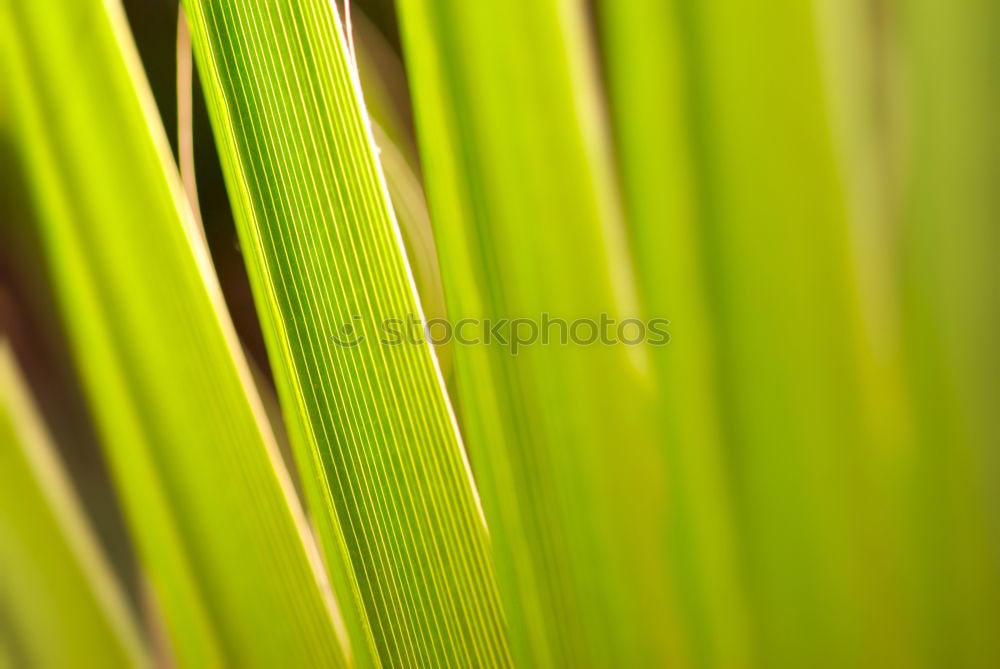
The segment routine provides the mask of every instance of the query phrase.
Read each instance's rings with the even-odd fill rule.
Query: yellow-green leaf
[[[52,266],[63,317],[137,551],[162,611],[177,662],[185,665],[296,666],[338,666],[346,662],[336,634],[331,600],[318,583],[304,526],[243,360],[204,246],[184,195],[119,5],[96,0],[69,3],[4,1],[2,8],[2,79],[10,96],[15,137],[31,182],[47,259]]]
[[[0,645],[4,646],[11,666],[143,667],[151,664],[133,616],[88,523],[6,340],[0,340]]]
[[[192,0],[185,2],[198,63],[275,376],[309,504],[320,531],[333,582],[344,609],[356,661],[363,666],[495,666],[509,663],[487,534],[439,370],[427,342],[383,344],[385,321],[422,316],[375,150],[357,79],[333,3],[322,0],[283,2]]]
[[[406,0],[399,3],[408,72],[414,99],[421,158],[450,320],[475,319],[482,338],[502,319],[524,319],[519,336],[535,340],[514,353],[510,341],[454,347],[454,371],[467,443],[490,526],[515,658],[524,666],[659,666],[684,654],[677,644],[673,599],[667,580],[665,470],[656,417],[656,392],[647,348],[559,342],[572,322],[581,341],[589,338],[604,314],[616,322],[641,317],[600,107],[594,61],[582,3],[545,0],[525,3]]]

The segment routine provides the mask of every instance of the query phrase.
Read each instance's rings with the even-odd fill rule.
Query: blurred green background
[[[352,4],[362,81],[371,111],[426,188],[441,277],[418,282],[424,298],[457,319],[481,299],[498,314],[616,302],[620,280],[639,314],[671,320],[671,344],[643,352],[638,383],[619,359],[560,356],[499,363],[492,352],[459,352],[449,381],[491,522],[510,492],[492,478],[505,443],[553,451],[537,479],[572,500],[570,481],[607,483],[571,510],[557,504],[524,533],[549,550],[581,553],[614,536],[629,554],[593,560],[636,574],[621,576],[623,608],[642,618],[645,637],[609,640],[643,650],[596,656],[588,638],[544,656],[555,666],[614,666],[614,657],[642,667],[652,658],[681,666],[1000,667],[1000,227],[1000,4],[993,0],[775,0],[601,0],[501,6],[441,2],[423,16],[417,2],[358,0]],[[10,341],[87,512],[136,611],[144,608],[136,563],[74,364],[14,134],[0,137],[0,333]],[[196,82],[193,129],[199,201],[208,244],[240,341],[269,390],[274,384],[204,100]],[[168,0],[123,0],[172,150],[177,153],[176,3]],[[507,368],[512,396],[539,401],[508,420],[509,433],[490,433],[488,416],[502,415],[509,397],[482,394],[470,372]],[[517,545],[498,567],[506,601],[531,598],[514,567]],[[514,658],[537,657],[532,625],[513,615]],[[452,192],[434,180],[449,159],[464,166],[468,180]],[[541,630],[578,605],[541,602]],[[479,247],[457,233],[449,217],[476,222]],[[443,103],[420,85],[436,66],[442,74]],[[453,137],[439,128],[451,112],[463,116]],[[546,523],[571,529],[569,538],[546,539]],[[565,414],[547,424],[555,397],[566,400]],[[497,543],[524,528],[496,523]],[[619,468],[596,447],[616,442]],[[0,128],[8,127],[5,94],[0,88]],[[586,389],[589,366],[606,389]],[[578,397],[565,388],[572,378],[584,378]],[[582,69],[587,86],[564,91]],[[602,617],[581,612],[580,630]],[[603,519],[601,502],[619,499]],[[542,223],[521,216],[533,206]],[[595,213],[612,201],[618,214]]]

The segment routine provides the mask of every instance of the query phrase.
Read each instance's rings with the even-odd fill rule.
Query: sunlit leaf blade
[[[330,608],[309,561],[300,518],[256,398],[204,248],[196,231],[119,6],[114,3],[85,0],[68,4],[3,2],[3,81],[9,85],[16,134],[33,187],[44,241],[71,341],[142,566],[150,577],[178,663],[189,666],[336,666],[344,664]]]
[[[543,312],[553,319],[592,319],[597,328],[602,312],[617,320],[639,316],[595,82],[594,51],[587,36],[582,3],[547,1],[524,3],[406,0],[399,3],[408,72],[415,104],[420,149],[450,320],[527,318],[544,328]],[[516,659],[525,666],[659,666],[681,657],[666,571],[664,467],[654,409],[657,397],[646,347],[560,344],[564,324],[548,328],[550,338],[513,352],[501,344],[456,346],[453,353],[464,431],[491,530]],[[592,330],[585,323],[575,331],[585,340]]]
[[[507,664],[508,657],[486,532],[439,373],[427,344],[383,345],[379,323],[420,313],[388,199],[334,4],[323,0],[290,3],[185,1],[198,63],[249,270],[294,449],[352,641],[354,656],[360,665],[467,666]]]
[[[378,157],[384,173],[387,187],[425,317],[430,322],[446,316],[437,252],[423,188],[417,169],[416,148],[404,114],[410,113],[410,101],[405,92],[405,72],[400,58],[364,15],[355,9],[351,19],[355,35],[354,52]],[[444,378],[447,383],[451,376],[451,343],[439,343],[434,348]]]
[[[0,645],[4,646],[11,666],[141,667],[150,665],[134,619],[89,526],[10,349],[6,342],[0,339]]]

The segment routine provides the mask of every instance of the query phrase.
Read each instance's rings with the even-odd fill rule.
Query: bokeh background
[[[642,302],[650,314],[671,319],[672,342],[650,363],[662,369],[669,538],[674,546],[710,545],[706,553],[680,551],[673,572],[685,657],[693,664],[728,667],[735,658],[756,657],[759,666],[998,666],[1000,659],[1000,453],[1000,122],[1000,5],[993,0],[786,0],[776,3],[670,0],[654,4],[613,0],[588,4],[593,64],[603,107],[590,111],[607,127],[612,146],[605,160],[620,195]],[[11,341],[83,501],[137,609],[142,608],[135,563],[72,359],[12,136],[0,137],[0,332]],[[273,383],[202,94],[193,86],[193,128],[200,212],[223,292],[245,350],[266,383]],[[391,0],[356,0],[351,6],[363,83],[372,108],[420,178],[420,160],[397,12]],[[177,152],[176,3],[165,0],[123,1],[172,148]],[[714,509],[698,478],[714,465],[720,470],[727,511]],[[705,465],[704,444],[718,445],[717,460]],[[573,220],[552,222],[572,236]]]

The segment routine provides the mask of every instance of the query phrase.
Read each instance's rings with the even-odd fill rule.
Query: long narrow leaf
[[[10,88],[18,141],[32,179],[45,245],[74,350],[141,561],[150,577],[178,661],[186,665],[343,665],[330,607],[309,561],[301,521],[246,369],[174,167],[118,4],[87,0],[64,5],[52,2],[3,2],[3,71]]]
[[[485,339],[498,323],[505,341],[454,347],[455,376],[471,458],[491,528],[515,655],[523,666],[658,666],[684,656],[676,631],[675,608],[667,580],[665,471],[654,410],[657,395],[647,348],[566,341],[571,336],[589,340],[606,314],[617,325],[639,313],[596,87],[593,45],[588,42],[582,3],[544,0],[529,3],[404,0],[400,4],[408,72],[414,97],[421,156],[450,317],[455,325],[469,319],[483,327],[466,329]],[[509,338],[515,335],[534,342],[512,351]],[[503,319],[526,319],[520,326],[503,329]]]
[[[359,665],[469,666],[507,664],[508,656],[485,527],[437,366],[427,343],[382,343],[385,320],[421,315],[361,101],[358,82],[333,3],[324,1],[280,2],[192,0],[185,2],[199,66],[272,363],[309,505],[318,526]]]
[[[0,340],[0,643],[6,645],[11,666],[42,666],[142,667],[150,663],[131,612],[91,530],[64,471],[7,342]]]

